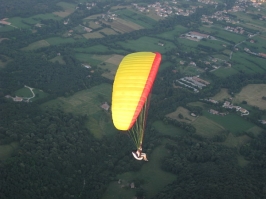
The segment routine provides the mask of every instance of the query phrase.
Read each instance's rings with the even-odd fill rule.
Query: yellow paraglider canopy
[[[145,116],[146,110],[143,111],[143,107],[146,107],[146,103],[156,76],[159,66],[161,60],[161,56],[159,53],[147,52],[136,52],[128,55],[124,57],[118,68],[115,78],[113,86],[112,101],[112,116],[114,125],[117,129],[126,131],[132,128],[139,116],[142,111],[144,113],[143,117],[140,122],[142,126],[141,128],[144,132]],[[143,136],[143,132],[142,131],[140,138],[136,138],[141,140]],[[142,143],[142,140],[138,141],[138,143]]]

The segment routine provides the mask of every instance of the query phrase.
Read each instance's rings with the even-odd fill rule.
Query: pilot
[[[139,147],[136,151],[132,151],[132,154],[135,159],[140,160],[148,161],[147,156],[146,158],[146,153],[142,153],[142,147]]]

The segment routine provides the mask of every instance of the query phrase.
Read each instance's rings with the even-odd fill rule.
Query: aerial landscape
[[[0,0],[0,182],[0,199],[69,199],[73,198],[90,199],[266,199],[266,0],[45,0]],[[123,113],[117,111],[121,104],[121,95],[115,100],[116,89],[126,85],[117,80],[124,62],[143,64],[133,72],[129,70],[124,81],[131,80],[127,93],[133,93],[130,88],[140,79],[142,67],[148,62],[156,66],[158,70],[154,76],[142,109],[140,109],[132,129],[139,123],[143,123],[141,130],[135,129],[133,135],[117,127],[117,123],[124,119]],[[146,156],[140,162],[135,155],[139,151]],[[141,131],[140,138],[134,139],[136,131]],[[124,103],[133,100],[130,95]],[[140,61],[133,56],[141,56]]]

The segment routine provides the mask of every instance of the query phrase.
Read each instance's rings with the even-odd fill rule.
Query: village
[[[249,115],[249,111],[245,109],[240,106],[236,106],[231,103],[232,102],[225,100],[222,106],[222,107],[228,109],[235,109],[235,110],[240,112],[242,117],[243,116]],[[228,112],[224,113],[222,113],[218,111],[213,109],[209,109],[209,113],[210,113],[214,115],[219,115],[224,116],[228,114]],[[214,104],[218,104],[219,102],[213,99],[209,98],[210,99],[202,99],[202,100],[213,103]],[[232,100],[232,98],[229,99]]]

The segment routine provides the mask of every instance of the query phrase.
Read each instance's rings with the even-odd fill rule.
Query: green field
[[[220,68],[214,71],[213,73],[219,77],[225,78],[227,77],[238,73],[238,71],[232,67],[228,68],[220,67]]]
[[[175,48],[175,45],[172,43],[167,41],[161,40],[157,38],[149,37],[144,36],[136,40],[131,40],[124,42],[116,42],[120,45],[127,49],[131,49],[133,51],[149,51],[153,52],[157,51],[163,53],[173,48]],[[157,43],[163,43],[164,45],[165,46],[161,46]]]
[[[77,42],[77,40],[73,39],[74,38],[70,38],[54,37],[50,37],[52,38],[44,39],[51,45],[58,45],[66,43],[72,43]],[[82,39],[78,40],[78,41],[82,41]],[[83,41],[86,41],[84,38]]]
[[[222,39],[226,44],[228,41],[236,44],[246,39],[246,36],[239,34],[234,33],[224,30],[223,27],[215,26],[209,27],[203,26],[199,28],[199,29],[205,33],[218,38],[218,39]]]
[[[75,48],[74,50],[77,52],[87,53],[91,53],[95,54],[99,53],[114,54],[114,53],[121,54],[125,54],[125,51],[120,49],[112,49],[103,45],[96,45],[92,46],[84,48]]]
[[[266,70],[265,59],[253,56],[243,52],[234,52],[232,56],[233,67],[239,71],[241,70],[246,72],[249,73],[264,73]]]
[[[87,90],[80,91],[69,97],[60,97],[54,100],[49,101],[41,105],[42,109],[46,110],[47,109],[60,109],[64,111],[79,115],[88,115],[88,121],[86,122],[86,126],[90,131],[92,133],[98,138],[102,137],[102,135],[108,135],[116,132],[112,123],[110,113],[105,111],[100,107],[105,101],[110,103],[111,99],[111,94],[112,86],[109,84],[102,84]]]
[[[254,126],[255,125],[247,121],[240,116],[233,113],[231,113],[225,116],[213,115],[206,111],[204,111],[203,114],[205,117],[215,122],[220,125],[225,129],[228,130],[234,134],[235,133],[246,131]]]
[[[182,34],[186,33],[188,29],[183,26],[179,25],[178,24],[175,28],[174,26],[174,30],[164,32],[157,35],[159,37],[165,38],[169,39],[174,40],[174,38],[178,37]]]
[[[20,89],[16,91],[15,90],[15,95],[19,97],[23,97],[28,98],[32,97],[33,95],[29,88],[24,87]],[[31,101],[35,101],[46,97],[49,95],[41,90],[37,89],[34,88],[33,91],[35,95],[35,97],[31,99]]]
[[[159,132],[164,135],[177,136],[181,136],[186,134],[187,132],[184,130],[178,127],[176,127],[170,124],[165,124],[161,121],[157,121],[152,124],[155,129]]]
[[[75,11],[76,5],[69,3],[64,2],[60,2],[58,3],[57,4],[57,5],[62,7],[64,10],[65,11],[54,12],[53,14],[57,15],[61,17],[66,17]]]
[[[15,29],[17,28],[7,25],[0,25],[0,32],[7,32]]]
[[[241,48],[243,45],[243,48],[246,47],[248,48],[253,52],[259,53],[260,52],[266,53],[266,48],[265,50],[266,42],[266,38],[262,33],[261,35],[253,37],[252,40],[255,42],[253,43],[248,42],[250,41],[244,42],[245,43],[241,44]]]
[[[115,15],[116,13],[120,19],[121,18],[125,20],[132,21],[132,22],[137,24],[145,28],[150,28],[157,22],[151,18],[146,16],[139,12],[136,12],[130,9],[121,9],[123,10],[119,10],[115,11]]]
[[[213,121],[203,116],[199,116],[193,123],[192,121],[192,125],[196,128],[196,133],[200,135],[205,137],[210,138],[216,135],[218,135],[224,131],[224,128],[220,125]]]
[[[42,20],[48,19],[59,20],[62,18],[55,15],[52,13],[47,13],[45,14],[40,14],[36,15],[26,18],[18,17],[14,17],[7,20],[7,21],[12,23],[10,24],[18,28],[30,28],[32,24],[33,25],[38,23]]]
[[[15,95],[21,97],[32,97],[33,95],[31,91],[29,91],[31,90],[25,87],[24,87],[20,89],[16,91],[15,90]]]
[[[153,197],[159,192],[168,184],[172,182],[176,179],[176,176],[167,172],[161,170],[160,166],[161,162],[161,158],[163,158],[168,153],[166,149],[161,145],[154,150],[151,154],[147,154],[148,156],[149,162],[144,162],[142,167],[139,172],[128,172],[117,176],[117,178],[122,180],[122,182],[126,182],[130,183],[138,180],[143,182],[140,186],[143,188],[145,193],[146,193],[147,199]],[[128,187],[122,188],[118,182],[112,182],[107,189],[102,199],[119,199],[132,198],[135,194],[135,190]]]
[[[94,57],[90,54],[84,53],[75,53],[75,58],[82,62],[84,62],[90,65],[95,66],[101,63],[102,61],[95,59],[91,58]]]
[[[44,47],[50,46],[50,44],[45,40],[41,40],[30,44],[26,47],[25,47],[20,50],[27,50],[25,51],[30,50],[34,50]]]
[[[57,56],[49,60],[50,61],[54,63],[58,62],[60,64],[66,64],[65,61],[64,61],[62,56]]]
[[[93,87],[93,88],[86,90],[80,91],[69,97],[60,97],[54,100],[52,100],[41,105],[44,109],[46,107],[55,109],[59,108],[65,111],[66,112],[70,112],[74,114],[88,115],[92,115],[102,110],[100,106],[105,101],[110,101],[111,97],[111,94],[112,86],[108,84],[101,84],[101,85]]]

